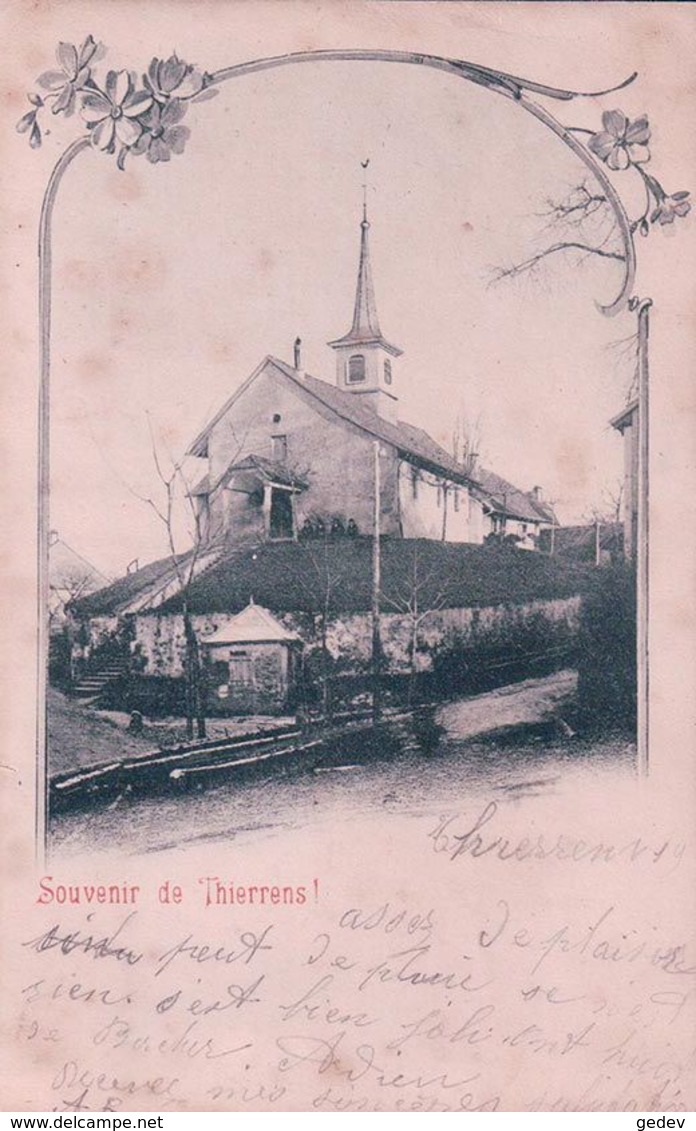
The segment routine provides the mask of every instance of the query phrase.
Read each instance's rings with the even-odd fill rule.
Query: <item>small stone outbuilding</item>
[[[302,642],[299,636],[285,628],[267,609],[255,604],[252,599],[247,607],[201,644],[207,691],[207,706],[209,714],[226,715],[255,714],[280,714],[291,708],[302,658]]]

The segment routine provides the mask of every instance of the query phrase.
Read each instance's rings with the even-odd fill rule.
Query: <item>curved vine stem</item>
[[[37,700],[38,704],[36,746],[37,802],[36,813],[36,845],[45,855],[46,849],[48,791],[46,787],[46,728],[49,624],[50,467],[50,382],[51,348],[52,258],[52,219],[57,192],[64,175],[73,160],[90,145],[90,138],[84,135],[69,145],[54,166],[45,191],[40,216],[38,236],[38,300],[40,375],[38,395],[38,461],[37,476],[38,536],[37,633]]]

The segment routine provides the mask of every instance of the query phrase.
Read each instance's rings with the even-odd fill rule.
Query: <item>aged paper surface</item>
[[[681,1111],[694,1109],[694,560],[694,227],[685,205],[696,172],[693,74],[696,22],[692,5],[97,2],[4,4],[3,179],[4,476],[3,617],[3,997],[9,1022],[0,1072],[5,1109],[70,1111],[303,1110],[575,1110]],[[532,271],[490,282],[558,241],[549,211],[589,176],[578,155],[490,71],[571,93],[614,89],[637,70],[637,80],[616,93],[566,100],[523,89],[592,150],[635,226],[638,262],[630,297],[650,298],[650,438],[649,775],[636,776],[635,744],[625,737],[586,739],[553,705],[526,717],[519,691],[482,695],[485,722],[452,698],[434,717],[440,732],[379,739],[369,756],[334,730],[317,759],[259,770],[220,786],[205,776],[133,797],[132,782],[104,797],[54,810],[46,859],[35,840],[36,613],[37,227],[54,163],[84,132],[80,108],[69,118],[50,110],[83,102],[103,142],[79,154],[59,184],[52,226],[50,530],[108,580],[168,555],[165,532],[149,501],[164,487],[152,460],[176,460],[266,355],[332,383],[334,345],[352,318],[364,183],[370,225],[373,284],[362,276],[365,319],[376,300],[385,337],[355,323],[347,346],[401,343],[404,362],[391,351],[403,414],[449,450],[458,415],[479,421],[485,463],[527,491],[541,482],[565,526],[598,523],[589,516],[622,477],[623,435],[608,423],[630,405],[637,311],[603,314],[621,288],[626,266],[606,232],[588,255],[553,251]],[[240,76],[186,109],[187,136],[171,104],[183,74],[147,69],[174,51],[201,74],[300,51],[404,53],[404,65],[339,57]],[[269,485],[267,519],[277,534],[307,487],[297,466],[287,473],[281,418],[270,462],[252,464]],[[60,747],[62,780],[108,762],[103,716]],[[467,61],[490,70],[484,80],[422,65],[415,55]],[[138,82],[115,76],[105,94],[85,92],[82,64],[97,73],[133,71]],[[528,689],[564,687],[571,673],[529,673]],[[116,710],[112,721],[127,757],[142,750]],[[37,109],[43,145],[32,148],[33,118],[18,135],[14,122]],[[111,135],[126,149],[138,139],[148,153],[106,153]],[[57,43],[83,45],[84,59],[65,51],[54,64]],[[136,84],[149,119],[138,125]],[[416,619],[413,587],[402,613]]]

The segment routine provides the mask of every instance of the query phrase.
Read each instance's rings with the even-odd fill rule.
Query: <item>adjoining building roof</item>
[[[202,642],[205,646],[228,645],[236,645],[256,643],[296,642],[300,639],[298,635],[287,630],[267,609],[254,603],[252,599],[248,605],[230,621],[210,636],[206,637]]]
[[[67,610],[80,618],[116,615],[138,597],[145,594],[148,590],[158,588],[168,577],[176,575],[172,558],[169,556],[151,563],[130,573],[98,591],[72,602]],[[178,562],[184,564],[191,552],[179,556]]]
[[[632,424],[634,417],[637,412],[639,403],[637,398],[629,402],[623,410],[609,421],[609,424],[623,434],[624,429]]]
[[[495,473],[481,468],[474,477],[474,493],[491,504],[494,511],[525,521],[540,522],[555,524],[557,520],[552,507],[530,493],[525,493]]]

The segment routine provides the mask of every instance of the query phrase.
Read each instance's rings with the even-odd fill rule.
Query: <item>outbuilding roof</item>
[[[201,642],[207,646],[281,642],[291,643],[299,640],[298,635],[289,631],[265,608],[254,603],[253,598],[246,607],[226,624]]]

